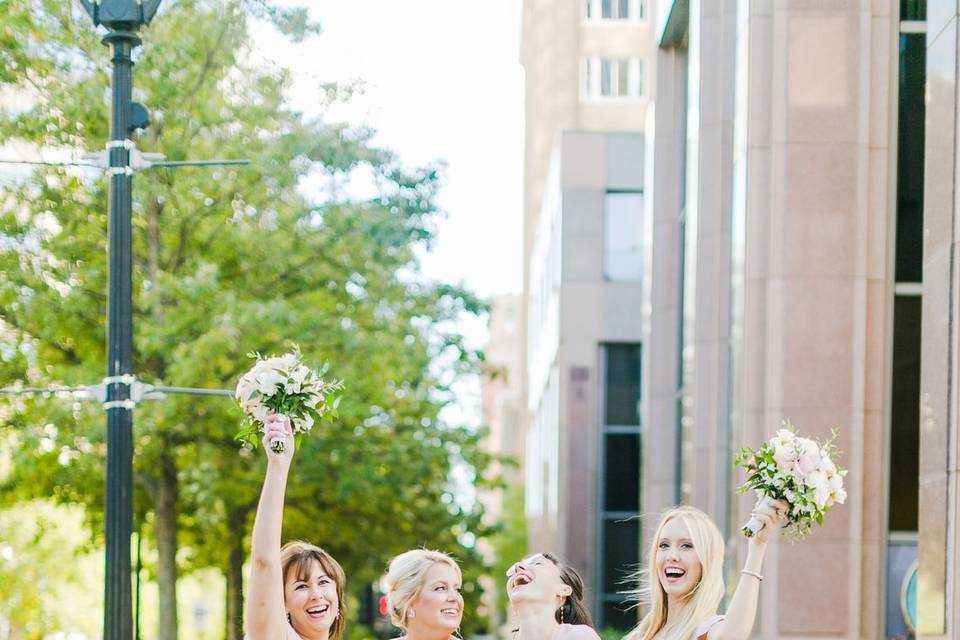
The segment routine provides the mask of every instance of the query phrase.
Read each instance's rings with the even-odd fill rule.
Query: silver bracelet
[[[740,573],[743,574],[757,578],[758,580],[762,582],[764,577],[760,574],[746,569],[742,569]]]

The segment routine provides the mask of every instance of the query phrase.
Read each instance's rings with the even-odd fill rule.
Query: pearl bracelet
[[[760,574],[746,569],[744,569],[739,573],[751,576],[756,578],[760,581],[762,582],[764,577]]]

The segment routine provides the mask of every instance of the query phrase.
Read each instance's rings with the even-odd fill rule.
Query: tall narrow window
[[[926,53],[926,2],[914,0],[901,0],[901,25],[899,37],[899,97],[897,127],[897,160],[892,357],[890,388],[890,439],[888,525],[886,637],[905,637],[908,630],[900,600],[918,559],[919,472],[921,311],[922,301]]]
[[[604,277],[612,281],[639,281],[642,277],[643,258],[642,254],[643,212],[643,194],[632,192],[610,192],[605,195],[604,218]]]
[[[613,61],[606,59],[600,59],[600,95],[604,96],[608,96],[612,95],[611,90],[612,90],[613,76],[612,71]]]
[[[623,630],[631,629],[637,622],[636,612],[621,592],[631,587],[625,581],[636,571],[640,558],[640,531],[638,518],[640,507],[640,469],[641,451],[639,406],[641,386],[641,345],[633,343],[603,345],[604,375],[603,424],[601,432],[601,508],[599,516],[599,572],[598,589],[601,605],[598,611],[598,625]]]

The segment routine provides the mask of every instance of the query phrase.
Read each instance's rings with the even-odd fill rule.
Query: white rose
[[[797,459],[797,454],[795,444],[790,441],[784,441],[776,437],[771,443],[774,447],[774,459],[780,469],[785,470],[792,468]]]
[[[274,394],[278,386],[282,385],[284,381],[284,377],[276,371],[271,370],[263,373],[256,378],[257,389],[266,396],[270,396]]]
[[[258,421],[262,423],[265,421],[270,412],[269,408],[263,405],[259,405],[250,409],[249,413]]]
[[[785,443],[792,442],[796,439],[796,435],[791,431],[787,429],[779,429],[776,433],[775,438]]]
[[[235,396],[244,409],[250,402],[250,396],[257,388],[257,387],[253,378],[248,374],[241,377],[238,383]]]
[[[295,355],[291,353],[287,353],[282,356],[275,358],[279,363],[277,367],[286,370],[290,370],[297,366],[298,363]]]

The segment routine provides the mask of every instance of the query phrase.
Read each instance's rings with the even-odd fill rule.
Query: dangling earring
[[[408,618],[411,619],[416,617],[415,611],[411,608],[408,612]]]
[[[286,612],[286,616],[288,623],[288,624],[292,624],[291,615],[289,612]]]
[[[563,624],[564,624],[564,616],[563,605],[561,605],[559,609],[560,615],[560,623]]]

